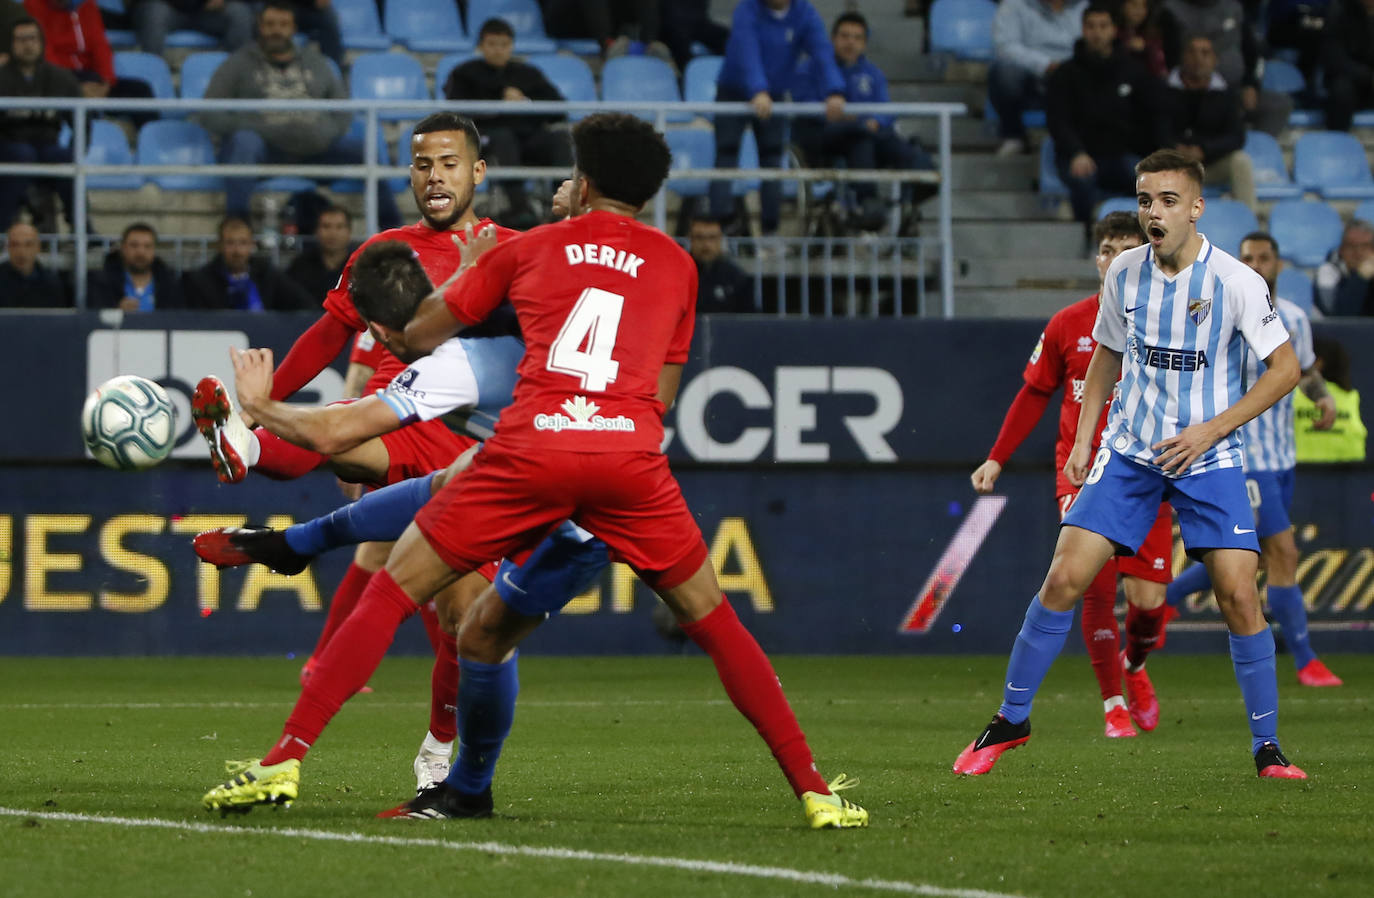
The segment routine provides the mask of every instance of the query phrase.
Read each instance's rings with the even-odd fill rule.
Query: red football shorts
[[[587,453],[556,451],[541,453],[537,458],[495,445],[499,437],[487,443],[467,469],[447,484],[416,516],[416,525],[439,556],[455,571],[468,571],[488,562],[534,546],[564,519],[570,519],[607,543],[612,558],[629,564],[652,589],[668,589],[687,581],[708,557],[704,540],[663,455],[650,452]]]
[[[1168,503],[1161,503],[1157,517],[1139,550],[1134,556],[1120,556],[1114,559],[1117,566],[1117,573],[1157,583],[1167,584],[1173,581],[1173,541],[1172,508]],[[1075,492],[1057,497],[1061,520],[1072,506],[1079,493]]]
[[[445,468],[477,441],[458,434],[438,419],[409,424],[381,436],[389,456],[386,484],[390,485],[404,480],[427,475]]]

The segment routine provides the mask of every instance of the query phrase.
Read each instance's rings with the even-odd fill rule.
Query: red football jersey
[[[370,331],[365,330],[357,334],[349,359],[350,364],[359,364],[371,368],[375,371],[383,365],[387,357],[394,358],[386,348],[373,337]]]
[[[349,283],[353,262],[365,248],[379,241],[399,239],[412,247],[431,281],[437,285],[447,279],[461,262],[460,250],[453,240],[454,235],[462,236],[463,231],[438,231],[420,222],[400,228],[382,231],[368,239],[351,254],[344,267],[339,282],[326,295],[323,305],[328,313],[355,331],[364,332],[366,328],[351,299]],[[380,348],[374,375],[369,380],[364,395],[384,387],[407,366],[384,348]],[[504,240],[521,232],[496,225],[498,240]],[[493,222],[483,218],[473,229],[479,229]]]
[[[664,406],[655,398],[662,365],[686,362],[694,324],[697,272],[692,258],[667,235],[626,216],[598,210],[566,221],[539,227],[490,250],[455,283],[445,298],[456,317],[470,325],[481,321],[507,296],[513,305],[527,345],[511,405],[501,413],[494,440],[513,448],[590,452],[661,451]]]
[[[1023,377],[1026,383],[1047,393],[1064,386],[1055,456],[1057,497],[1072,493],[1078,489],[1069,482],[1063,470],[1075,440],[1087,369],[1097,344],[1091,335],[1099,307],[1098,295],[1093,295],[1056,312],[1049,321],[1024,370]],[[1106,422],[1108,406],[1103,406],[1092,444],[1095,451]]]

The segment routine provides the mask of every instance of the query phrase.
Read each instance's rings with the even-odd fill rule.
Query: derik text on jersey
[[[592,264],[604,266],[627,274],[631,277],[637,278],[637,271],[645,260],[633,253],[607,245],[587,243],[585,244],[567,244],[564,248],[569,265]]]

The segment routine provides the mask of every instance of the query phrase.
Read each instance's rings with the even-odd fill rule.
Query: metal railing
[[[87,178],[99,175],[200,175],[267,178],[282,176],[327,179],[355,179],[364,181],[365,223],[368,234],[378,231],[376,189],[379,180],[407,176],[408,166],[383,166],[378,161],[379,114],[404,113],[417,119],[435,111],[457,111],[470,115],[544,115],[574,112],[628,112],[653,120],[660,131],[667,130],[669,116],[677,113],[754,115],[749,103],[566,102],[315,100],[134,100],[0,97],[0,109],[71,111],[73,163],[0,163],[0,176],[71,177],[74,181],[75,208],[69,211],[74,234],[81,235],[87,232]],[[207,111],[256,113],[267,111],[348,113],[364,118],[361,165],[225,165],[86,165],[88,121],[93,113],[165,112],[173,109],[178,112]],[[938,241],[941,315],[953,318],[953,267],[951,177],[951,120],[967,111],[962,103],[847,104],[847,113],[937,117],[938,123],[937,172],[822,168],[766,169],[674,168],[670,179],[730,180],[736,178],[801,182],[938,183]],[[502,166],[488,171],[489,181],[566,177],[565,168]],[[84,308],[88,249],[86,240],[74,240],[74,286],[78,308]],[[776,103],[772,114],[782,116],[820,116],[826,107],[820,103]],[[666,184],[652,203],[654,226],[667,230]]]

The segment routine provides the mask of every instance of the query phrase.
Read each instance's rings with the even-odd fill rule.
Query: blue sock
[[[1071,630],[1074,611],[1056,612],[1045,608],[1036,594],[1027,608],[1023,625],[1018,635],[1008,663],[1003,703],[998,711],[1011,723],[1021,723],[1029,717],[1033,699],[1045,675],[1062,648],[1067,634]]]
[[[495,665],[460,659],[460,676],[457,706],[459,746],[456,759],[446,780],[447,784],[465,794],[474,795],[482,793],[491,783],[495,766],[512,725],[518,688],[517,655],[508,661]]]
[[[321,517],[288,527],[285,532],[286,543],[301,555],[316,556],[330,549],[372,541],[391,541],[399,538],[419,510],[431,498],[431,482],[435,474],[424,477],[409,479],[365,494],[358,500]]]
[[[1301,589],[1298,585],[1279,587],[1270,585],[1266,588],[1270,612],[1280,625],[1285,640],[1297,668],[1301,669],[1316,657],[1310,645],[1307,621],[1307,614]]]
[[[1176,606],[1188,595],[1211,588],[1210,576],[1205,565],[1201,563],[1194,563],[1179,574],[1166,589],[1166,600],[1169,605]]]
[[[1271,632],[1267,627],[1256,634],[1248,636],[1230,635],[1229,642],[1236,678],[1242,693],[1252,735],[1252,754],[1266,741],[1276,744],[1278,696],[1275,668],[1275,643]]]

